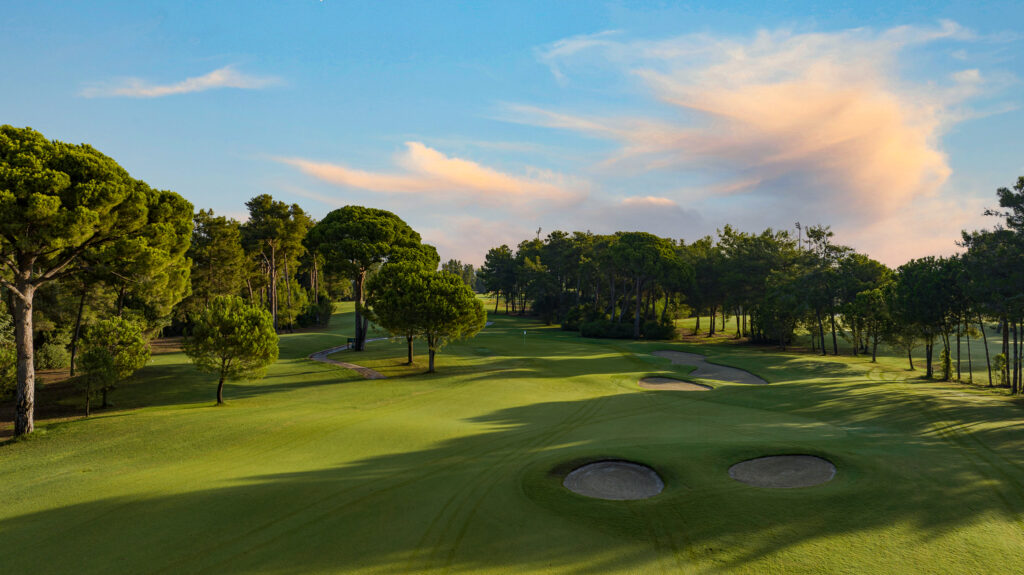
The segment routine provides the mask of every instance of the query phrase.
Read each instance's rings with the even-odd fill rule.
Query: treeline
[[[15,397],[15,436],[30,433],[34,427],[35,369],[68,369],[85,395],[87,408],[93,395],[102,396],[105,408],[109,391],[148,360],[150,340],[158,334],[189,335],[197,320],[213,307],[231,308],[231,319],[268,315],[273,332],[328,323],[334,301],[350,298],[356,301],[356,351],[364,348],[371,310],[364,303],[367,297],[390,298],[383,287],[378,294],[365,293],[366,280],[392,263],[418,278],[416,321],[398,326],[381,322],[394,333],[410,334],[414,337],[427,339],[432,371],[435,352],[448,341],[476,333],[485,321],[468,286],[476,281],[473,267],[453,260],[444,265],[453,275],[438,271],[438,252],[394,213],[351,205],[331,212],[318,223],[300,207],[260,194],[246,203],[249,218],[244,222],[198,210],[175,192],[154,189],[90,146],[51,141],[30,128],[0,127],[0,399]],[[261,362],[277,354],[264,345]],[[221,381],[232,375],[221,369]]]
[[[841,339],[853,354],[870,354],[874,362],[880,342],[905,352],[912,370],[914,348],[924,345],[926,377],[934,377],[933,366],[937,358],[943,380],[963,378],[961,343],[979,337],[988,351],[986,322],[996,322],[1002,338],[1002,353],[986,358],[990,384],[1007,385],[1015,394],[1023,392],[1021,363],[1024,352],[1024,276],[1024,181],[1022,177],[1014,188],[998,190],[999,208],[986,213],[1005,219],[995,230],[963,233],[964,253],[947,258],[928,257],[911,261],[894,270],[846,246],[836,245],[829,227],[813,226],[791,232],[768,229],[760,233],[743,233],[729,226],[692,244],[643,232],[621,232],[610,235],[557,231],[519,243],[515,250],[506,245],[490,249],[477,274],[486,290],[495,295],[495,312],[504,304],[506,313],[533,313],[550,323],[594,337],[670,338],[675,335],[674,318],[696,316],[698,332],[702,316],[709,316],[705,334],[714,336],[718,318],[735,317],[737,337],[787,348],[801,331],[809,334],[812,352],[839,354]],[[968,365],[968,379],[973,379],[973,365]]]

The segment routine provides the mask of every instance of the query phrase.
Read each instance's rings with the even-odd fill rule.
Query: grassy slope
[[[483,571],[488,572],[676,572],[727,568],[739,572],[1011,572],[1024,545],[1024,411],[1010,400],[951,385],[906,380],[902,365],[764,352],[724,345],[670,347],[710,354],[712,360],[748,368],[774,383],[765,387],[719,384],[710,394],[641,390],[633,384],[641,375],[684,375],[688,369],[648,355],[666,343],[599,342],[503,315],[476,339],[446,348],[433,377],[402,366],[405,342],[371,344],[372,352],[342,356],[399,378],[363,381],[348,371],[302,359],[311,352],[343,343],[352,318],[336,315],[330,332],[284,335],[281,360],[263,381],[227,386],[228,407],[211,407],[214,381],[195,372],[180,354],[162,355],[112,397],[120,408],[144,407],[47,427],[32,440],[0,446],[0,572],[241,572],[246,573]],[[631,458],[657,467],[667,482],[665,493],[643,502],[600,502],[562,490],[557,469],[575,460],[601,456]],[[838,464],[838,477],[825,486],[795,490],[760,490],[734,482],[725,474],[729,465],[750,456],[793,452],[823,454]]]

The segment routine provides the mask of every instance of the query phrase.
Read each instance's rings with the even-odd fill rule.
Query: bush
[[[640,328],[645,339],[658,340],[670,340],[675,339],[676,333],[676,329],[674,323],[667,319],[664,321],[646,320]]]
[[[604,313],[593,304],[582,304],[584,305],[574,306],[568,310],[562,323],[561,329],[567,331],[577,331],[581,329],[581,324],[605,319]]]
[[[41,346],[36,352],[35,357],[35,368],[43,370],[50,369],[61,369],[70,366],[70,355],[65,345],[55,342],[47,342]]]
[[[593,320],[595,321],[585,322],[580,324],[580,335],[584,337],[603,338],[630,339],[633,337],[633,323],[619,323],[605,319]]]
[[[321,326],[328,326],[333,308],[333,303],[326,298],[322,297],[318,303],[309,303],[304,313],[297,318],[296,322],[300,327]]]

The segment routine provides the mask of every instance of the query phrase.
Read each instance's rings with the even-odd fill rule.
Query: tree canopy
[[[271,316],[266,310],[248,304],[239,296],[216,296],[203,312],[196,317],[192,334],[185,339],[184,348],[186,354],[199,369],[219,376],[217,391],[217,404],[223,404],[223,388],[226,380],[257,379],[263,377],[266,368],[278,359],[278,339]]]
[[[36,291],[45,283],[78,274],[89,267],[88,262],[102,259],[103,250],[126,254],[130,246],[145,246],[143,256],[151,260],[163,257],[173,260],[187,248],[192,226],[180,227],[178,214],[185,207],[191,215],[191,206],[173,192],[160,192],[133,178],[113,160],[86,144],[76,145],[50,140],[31,128],[18,128],[0,125],[0,260],[8,273],[0,277],[0,282],[13,296],[12,310],[18,359],[15,435],[30,433],[34,427],[34,373],[33,308]],[[187,285],[188,271],[187,266],[153,283],[165,286],[164,306],[184,291],[174,291],[173,286]]]
[[[102,407],[107,407],[107,393],[115,387],[118,382],[128,377],[145,365],[150,356],[150,349],[139,325],[123,318],[116,317],[98,321],[88,326],[83,340],[82,377],[86,400],[86,415],[89,415],[92,396],[97,392],[102,393],[103,400]]]
[[[324,257],[326,266],[343,274],[354,282],[356,303],[355,326],[355,350],[360,351],[365,347],[367,324],[362,312],[365,297],[364,284],[367,273],[375,266],[391,261],[406,261],[416,263],[421,267],[436,269],[439,259],[434,247],[422,245],[420,235],[396,215],[386,210],[356,206],[345,206],[329,213],[310,230],[306,238],[306,246]]]

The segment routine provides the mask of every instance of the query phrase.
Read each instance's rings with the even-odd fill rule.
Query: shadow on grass
[[[895,391],[850,395],[840,386],[795,386],[779,398],[797,412],[806,409],[836,425],[859,426],[865,434],[839,433],[824,437],[811,428],[730,438],[730,432],[746,421],[734,421],[702,434],[699,421],[736,405],[671,400],[663,393],[619,394],[577,401],[544,402],[498,410],[471,420],[489,430],[443,441],[428,449],[382,455],[306,471],[253,476],[221,486],[182,493],[160,493],[104,499],[0,520],[0,548],[11,571],[108,572],[115,564],[120,571],[215,571],[238,573],[370,570],[392,572],[548,569],[559,572],[600,573],[619,569],[634,571],[666,566],[735,569],[812,540],[843,554],[845,537],[881,536],[894,525],[912,526],[913,536],[886,544],[923,545],[994,514],[1014,523],[1024,511],[1024,477],[1018,427],[974,434],[970,424],[993,416],[1020,417],[1012,406],[963,406],[920,394],[900,399]],[[602,502],[569,494],[552,468],[593,457],[619,457],[652,465],[666,480],[666,492],[645,502]],[[836,479],[825,486],[796,490],[765,490],[743,486],[727,478],[727,465],[752,456],[781,452],[815,453],[832,459],[840,469]],[[946,541],[934,564],[957,572],[962,549]],[[868,554],[856,557],[868,571],[900,570],[881,556]],[[990,560],[1002,560],[998,544]]]

